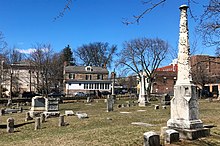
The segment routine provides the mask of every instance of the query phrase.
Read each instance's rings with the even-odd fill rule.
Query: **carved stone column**
[[[142,71],[141,75],[140,90],[138,102],[139,102],[139,106],[145,106],[149,103],[148,98],[145,91],[145,87],[146,89],[148,85],[147,84],[145,80],[145,77],[143,71]]]
[[[192,82],[191,72],[190,61],[190,56],[189,35],[188,29],[187,14],[187,10],[188,6],[184,5],[180,6],[180,26],[179,41],[178,50],[179,48],[178,57],[178,72],[176,85],[174,87],[174,96],[171,101],[171,118],[168,120],[167,125],[170,128],[179,129],[180,134],[182,134],[182,139],[183,137],[184,139],[183,135],[188,132],[183,132],[185,128],[186,129],[194,130],[203,128],[203,124],[199,117],[198,104],[198,100],[196,94],[196,87]],[[191,131],[191,135],[189,137],[185,137],[188,139],[193,139],[196,137],[192,137],[197,134],[192,134],[193,132]],[[197,137],[195,138],[201,137],[201,135]]]

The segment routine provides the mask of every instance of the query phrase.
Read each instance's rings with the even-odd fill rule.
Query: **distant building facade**
[[[205,55],[196,55],[191,57],[191,61],[192,73],[193,80],[198,87],[198,88],[202,88],[201,85],[205,86],[205,90],[206,90],[215,94],[216,97],[219,94],[220,90],[220,57],[216,57]]]
[[[220,91],[220,57],[216,57],[205,55],[194,55],[196,56],[191,56],[191,68],[193,81],[196,86],[197,86],[198,94],[200,94],[200,90],[202,89],[202,86],[204,86],[204,89],[215,94],[216,94],[217,97]],[[177,61],[174,61],[172,64],[159,68],[156,69],[156,76],[152,85],[152,93],[158,93],[160,94],[169,93],[173,94],[173,88],[176,82],[178,68]]]
[[[152,93],[163,94],[173,94],[174,90],[174,86],[176,82],[177,78],[177,75],[178,67],[175,61],[174,63],[170,64],[170,65],[159,68],[156,69],[155,74],[154,80],[152,84]]]
[[[1,77],[2,81],[1,86],[9,92],[15,92],[17,93],[30,92],[30,91],[35,92],[38,90],[36,89],[37,81],[35,67],[29,63],[31,62],[27,60],[24,60],[13,64],[7,65],[3,63],[2,62]]]
[[[108,79],[108,75],[109,73],[106,67],[102,67],[86,66],[65,66],[64,69],[64,82],[65,86],[64,90],[67,95],[70,94],[72,95],[77,92],[81,92],[79,91],[86,93],[96,92],[109,91],[110,93],[111,85],[111,80]]]

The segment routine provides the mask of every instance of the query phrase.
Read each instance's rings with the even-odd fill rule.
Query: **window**
[[[79,83],[79,86],[81,86],[81,83]]]
[[[104,89],[104,83],[101,83],[100,85],[100,89]]]
[[[71,73],[69,73],[69,79],[75,79],[75,74]]]
[[[101,74],[97,74],[97,79],[99,80],[103,80],[103,75]]]
[[[86,75],[86,80],[91,80],[92,79],[92,75]]]
[[[88,89],[88,84],[84,84],[84,89]]]
[[[99,89],[99,84],[97,83],[95,83],[95,89]]]
[[[107,83],[105,83],[105,89],[109,89],[109,84]]]
[[[85,69],[85,70],[90,72],[93,71],[93,70],[91,66],[87,66]]]
[[[93,89],[93,84],[89,84],[89,89]]]

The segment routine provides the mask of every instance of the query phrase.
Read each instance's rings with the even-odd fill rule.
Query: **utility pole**
[[[3,77],[3,66],[4,62],[5,61],[1,60],[1,68],[0,81],[0,98],[2,98],[2,94],[3,88],[2,90]]]
[[[11,65],[10,76],[10,98],[12,101],[12,76],[13,74],[12,67]]]
[[[30,89],[29,89],[31,93],[31,87],[32,89],[31,84],[31,69],[29,69],[29,75],[30,73],[29,81],[29,85]]]

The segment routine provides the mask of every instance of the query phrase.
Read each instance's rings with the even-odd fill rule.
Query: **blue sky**
[[[186,0],[169,0],[164,4],[155,9],[144,17],[139,24],[127,25],[122,24],[123,18],[132,19],[132,16],[139,14],[143,11],[145,7],[141,2],[141,0],[74,0],[70,6],[71,10],[66,12],[64,16],[55,21],[52,20],[63,10],[66,2],[65,0],[0,0],[1,9],[0,14],[0,31],[2,31],[9,46],[27,50],[37,43],[50,43],[52,46],[55,52],[61,51],[65,46],[70,45],[72,49],[75,49],[83,44],[86,44],[92,42],[107,42],[111,45],[116,44],[120,50],[122,47],[122,43],[138,37],[146,37],[153,38],[157,37],[166,40],[173,48],[177,48],[179,28],[179,6],[186,3]],[[205,54],[214,55],[214,49],[202,46],[200,37],[195,33],[194,29],[196,26],[196,22],[189,15],[190,42],[193,42],[196,38],[198,41],[197,54]],[[202,12],[202,5],[207,4],[209,0],[203,0],[202,3],[191,5],[194,14],[199,16]]]

